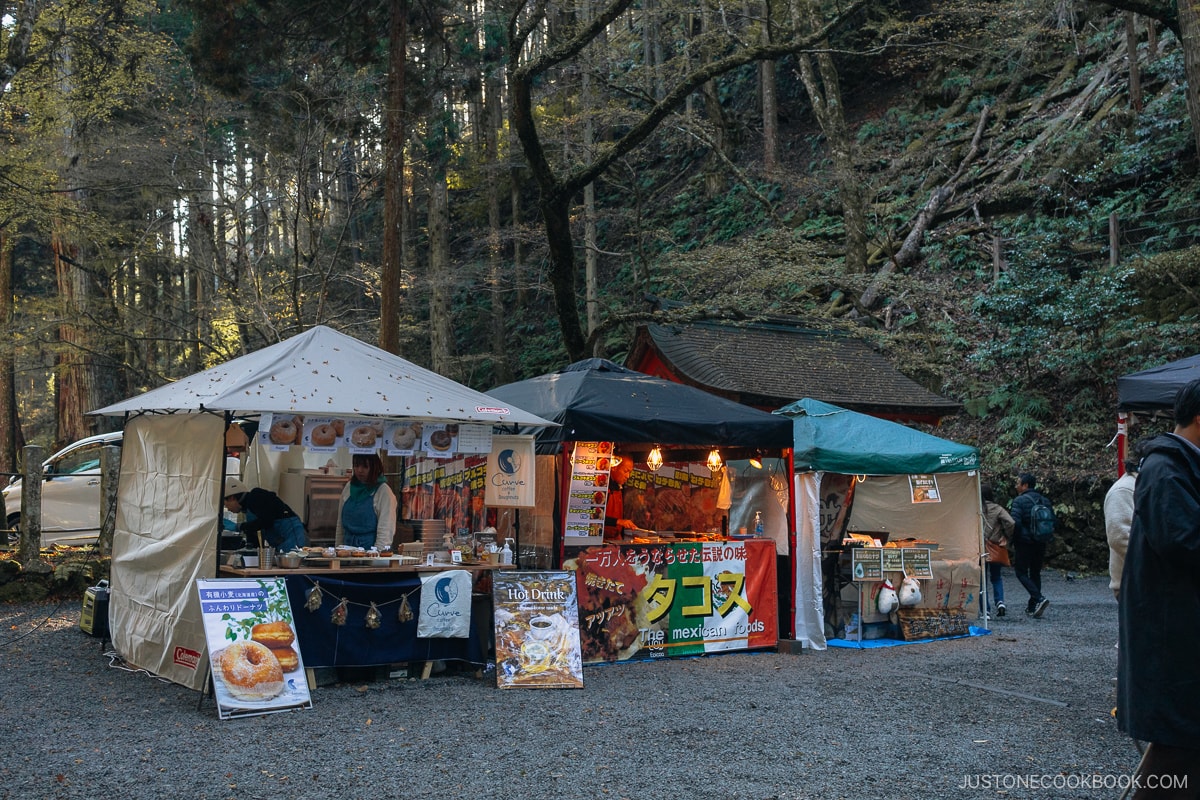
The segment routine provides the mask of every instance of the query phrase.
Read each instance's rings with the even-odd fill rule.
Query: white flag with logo
[[[534,437],[525,435],[494,435],[492,439],[492,448],[488,457],[485,492],[485,504],[489,507],[509,507],[530,508],[535,506],[534,480],[535,462]]]
[[[422,582],[417,636],[421,638],[468,638],[470,629],[472,574],[465,570],[451,570],[420,577]]]

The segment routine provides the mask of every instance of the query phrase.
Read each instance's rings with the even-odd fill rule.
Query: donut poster
[[[301,443],[305,432],[305,420],[303,416],[286,413],[268,413],[261,416],[258,434],[259,444],[268,449],[277,451],[286,450],[292,445]]]
[[[312,708],[311,698],[296,636],[284,577],[249,579],[197,579],[197,585],[208,652],[213,695],[222,719],[301,708]]]

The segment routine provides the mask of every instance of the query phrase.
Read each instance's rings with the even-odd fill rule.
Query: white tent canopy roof
[[[528,426],[551,426],[555,424],[325,326],[317,326],[294,337],[118,403],[90,412],[97,415],[119,416],[141,412],[194,412],[204,410],[248,416],[270,412],[289,412],[307,415],[359,415],[455,422],[487,422]]]

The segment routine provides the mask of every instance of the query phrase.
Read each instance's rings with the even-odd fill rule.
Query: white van
[[[41,548],[59,544],[69,546],[84,546],[95,542],[99,534],[101,501],[100,490],[102,449],[107,446],[122,446],[123,432],[118,431],[84,438],[62,449],[43,462],[42,509],[42,529]],[[15,476],[2,491],[7,530],[0,532],[0,543],[6,535],[10,543],[17,543],[21,519],[22,479]],[[231,474],[238,475],[239,463],[237,458],[227,458],[227,468]]]

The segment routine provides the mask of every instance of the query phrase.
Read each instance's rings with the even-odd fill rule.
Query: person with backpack
[[[1010,511],[1013,521],[1014,572],[1029,595],[1026,614],[1040,619],[1050,603],[1041,592],[1041,573],[1047,545],[1053,536],[1056,523],[1051,500],[1036,489],[1036,477],[1029,473],[1021,473],[1018,478],[1017,488],[1018,494],[1011,503]]]

